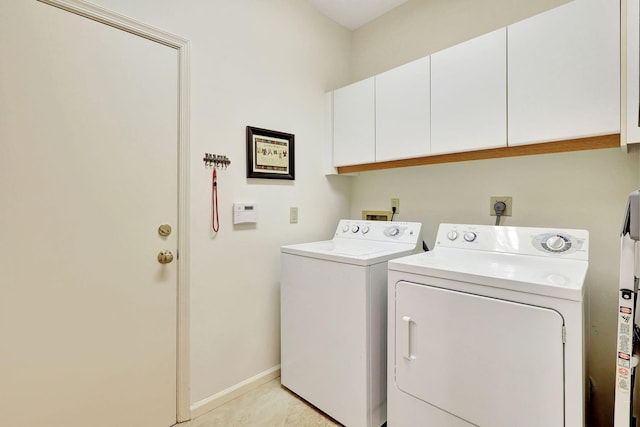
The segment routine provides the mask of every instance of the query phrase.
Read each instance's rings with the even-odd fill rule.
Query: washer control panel
[[[352,220],[344,220],[340,220],[334,237],[341,238],[346,238],[362,240],[381,241],[407,243],[416,244],[421,238],[421,223],[412,222],[380,221]]]
[[[532,255],[560,256],[581,259],[588,254],[588,232],[584,230],[559,230],[530,227],[517,227],[453,224],[441,224],[439,228],[435,247],[446,247],[462,249],[471,249],[485,251]]]

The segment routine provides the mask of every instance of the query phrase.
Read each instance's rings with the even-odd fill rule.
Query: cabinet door
[[[517,145],[616,133],[620,130],[620,47],[619,2],[611,0],[576,0],[508,27],[508,83],[509,91],[508,108],[509,126],[508,139],[509,145]]]
[[[638,0],[628,0],[626,14],[627,18],[626,51],[626,93],[627,97],[626,102],[626,143],[636,143],[640,142],[640,4]]]
[[[506,29],[500,29],[431,55],[431,154],[474,150],[506,146]]]
[[[372,77],[334,91],[334,117],[333,142],[334,146],[333,157],[334,166],[342,166],[375,162],[375,123],[374,78]]]
[[[383,161],[417,157],[428,155],[430,151],[430,85],[429,72],[430,58],[426,57],[375,76],[376,130],[376,161]]]

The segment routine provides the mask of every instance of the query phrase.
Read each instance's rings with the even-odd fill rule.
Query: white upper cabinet
[[[375,162],[375,105],[374,78],[372,77],[333,91],[333,113],[334,117],[333,128],[333,166],[342,166]]]
[[[518,145],[616,133],[620,130],[620,7],[618,0],[576,0],[515,24],[508,27],[508,115],[509,119],[508,134],[509,145]]]
[[[582,138],[586,137],[620,133],[621,124],[620,91],[620,5],[618,0],[573,0],[568,3],[502,29],[489,33],[333,92],[333,166],[344,166],[421,157],[425,156]],[[627,98],[624,143],[640,142],[639,43],[638,0],[633,0],[629,9],[627,43]]]
[[[375,77],[376,133],[375,161],[384,161],[419,157],[428,155],[430,151],[430,86],[429,73],[430,57],[425,57],[381,74]]]
[[[458,152],[506,146],[506,102],[507,98],[506,77],[506,29],[503,28],[436,53],[431,56],[431,154]]]
[[[626,21],[627,25],[626,42],[626,128],[625,143],[636,143],[640,142],[640,2],[637,0],[628,0],[626,6]]]

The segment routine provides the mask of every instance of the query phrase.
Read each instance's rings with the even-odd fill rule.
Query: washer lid
[[[584,293],[584,282],[589,262],[582,260],[551,258],[504,253],[487,252],[439,247],[435,251],[394,259],[388,263],[389,270],[416,274],[424,276],[441,278],[535,294],[578,301],[582,301]]]
[[[332,240],[314,242],[283,246],[281,248],[282,253],[298,255],[346,263],[361,265],[370,265],[387,261],[390,259],[411,254],[415,251],[416,246],[411,244],[387,242],[387,243],[354,240],[348,239],[336,238]]]

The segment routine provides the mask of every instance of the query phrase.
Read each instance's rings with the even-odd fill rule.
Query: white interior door
[[[176,253],[178,220],[178,54],[175,49],[36,1],[0,0],[0,283],[0,403],[2,425],[86,427],[142,426],[157,427],[173,425],[176,420],[176,343],[177,261],[161,266],[156,255],[165,248]],[[165,238],[158,236],[158,226],[165,223],[173,226],[173,233]]]
[[[544,308],[401,281],[396,286],[395,347],[396,384],[399,389],[456,417],[477,426],[505,427],[521,426],[525,427],[564,426],[564,367],[563,320],[558,312]]]

